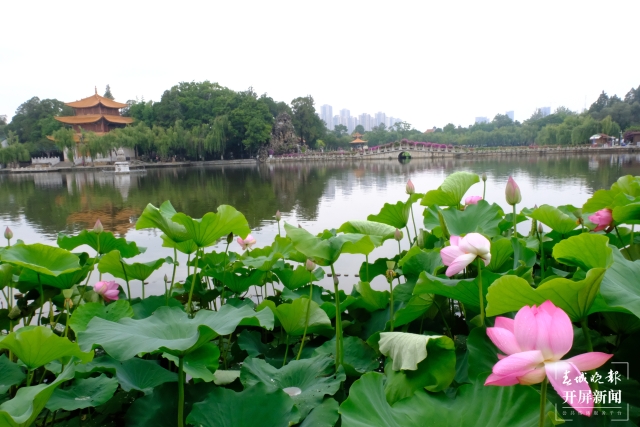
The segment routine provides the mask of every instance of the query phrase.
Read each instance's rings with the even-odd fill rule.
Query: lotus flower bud
[[[5,239],[9,240],[13,238],[13,234],[12,230],[8,227],[6,227],[4,234]]]
[[[103,232],[104,230],[103,226],[100,220],[98,219],[95,224],[93,230],[95,233],[99,234]]]
[[[164,277],[164,281],[165,283],[169,282],[169,279],[167,275],[165,273]]]
[[[414,194],[415,192],[415,187],[411,180],[409,179],[406,184],[406,193],[410,195]]]
[[[544,232],[542,223],[538,223],[538,233],[541,234]]]
[[[21,312],[20,308],[16,305],[14,305],[8,315],[9,319],[15,319],[20,316]]]
[[[279,210],[278,210],[275,215],[275,217],[276,221],[280,221],[281,219],[281,214]]]
[[[598,226],[592,231],[598,231],[605,230],[613,224],[612,209],[601,209],[592,215],[588,217],[589,221],[590,221]]]
[[[417,239],[417,244],[419,248],[424,249],[424,231],[423,229],[419,229]]]
[[[487,181],[487,177],[486,173],[483,173],[481,177],[482,181],[485,182]]]
[[[305,265],[306,270],[310,272],[311,272],[315,269],[316,265],[311,259],[307,259]]]
[[[396,229],[394,233],[394,239],[398,241],[401,241],[403,237],[403,234],[401,230],[397,229]]]
[[[333,275],[333,282],[335,286],[338,286],[339,285],[339,281],[336,275]]]
[[[506,186],[505,193],[507,203],[513,206],[521,202],[521,194],[520,190],[518,186],[510,175]]]
[[[233,239],[233,233],[229,233],[229,234],[226,239],[227,244],[228,244],[232,243]]]

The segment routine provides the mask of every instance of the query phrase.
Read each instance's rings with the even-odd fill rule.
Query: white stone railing
[[[48,164],[52,166],[57,164],[60,163],[60,159],[57,157],[50,158],[48,157],[32,157],[31,160],[32,164],[36,165],[37,164]]]

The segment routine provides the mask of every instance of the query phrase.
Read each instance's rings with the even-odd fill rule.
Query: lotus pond
[[[134,222],[136,230],[151,230],[162,238],[161,258],[140,261],[142,248],[98,223],[91,229],[57,235],[56,245],[22,240],[5,230],[6,246],[0,248],[0,283],[4,308],[0,309],[0,426],[346,426],[469,426],[634,425],[640,420],[640,374],[636,365],[640,342],[640,241],[633,227],[640,222],[640,177],[624,174],[612,185],[575,204],[524,206],[518,181],[503,179],[501,196],[487,196],[484,178],[469,172],[454,172],[441,181],[439,188],[423,192],[408,181],[404,198],[361,219],[341,221],[317,234],[275,216],[278,231],[270,244],[256,245],[248,216],[224,203],[197,218],[176,210],[170,202],[147,206]],[[347,290],[335,266],[347,256],[359,276]],[[154,274],[163,274],[162,291],[146,296],[144,283]],[[374,281],[387,284],[385,289],[371,287]],[[464,198],[471,187],[478,197]]]

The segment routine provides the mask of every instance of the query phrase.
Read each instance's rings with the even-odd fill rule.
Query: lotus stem
[[[485,200],[486,200],[486,196],[485,198],[486,192],[486,180],[484,180],[483,183],[483,194],[482,199]]]
[[[191,288],[189,292],[189,296],[187,306],[188,311],[190,315],[193,315],[192,300],[193,293],[195,285],[196,276],[197,276],[198,263],[200,255],[200,250],[199,248],[196,252],[196,256],[194,260],[195,262],[194,270],[191,283]]]
[[[177,266],[177,250],[178,249],[174,248],[174,262],[172,276],[171,280],[171,284],[169,288],[169,292],[166,300],[167,302],[167,307],[168,305],[168,301],[172,294],[175,278]]]
[[[546,376],[541,385],[540,406],[540,410],[539,427],[544,427],[545,423],[545,418],[546,396],[548,380]]]
[[[284,367],[286,365],[287,355],[288,357],[289,345],[289,334],[287,334],[286,337],[286,348],[282,366]]]
[[[409,248],[411,247],[412,243],[410,233],[408,228],[408,224],[407,226],[406,224],[405,229],[407,233],[407,237],[409,242]]]
[[[622,246],[626,250],[627,254],[629,257],[630,261],[634,261],[634,259],[630,251],[630,246],[628,247],[626,247],[619,233],[618,227],[616,226],[614,226],[615,231],[618,238],[619,239]]]
[[[414,230],[414,234],[416,237],[416,241],[417,239],[417,231],[415,223],[414,215],[413,212],[412,205],[411,203],[410,208],[411,216]]]
[[[127,273],[123,262],[121,260],[120,263],[121,263],[127,286],[128,299],[131,304],[131,293],[130,286]]]
[[[483,295],[482,276],[481,274],[482,270],[482,266],[483,260],[479,257],[477,258],[478,276],[478,280],[479,300],[480,308],[481,326],[485,326],[485,317],[484,300]]]
[[[179,360],[179,366],[178,372],[179,376],[178,383],[178,427],[184,427],[184,379],[185,381],[184,372],[184,357],[180,355]]]
[[[433,301],[433,302],[436,306],[440,314],[444,324],[447,332],[447,336],[448,336],[452,339],[453,339],[453,335],[444,315],[439,304],[438,304],[436,300],[436,296],[434,294]]]
[[[338,282],[336,278],[333,264],[330,265],[334,284],[334,288],[336,311],[336,371],[342,363],[342,325],[340,307],[340,298],[339,293]]]
[[[390,331],[393,332],[394,330],[394,303],[393,290],[393,286],[392,284],[393,280],[389,280],[390,292]]]
[[[310,285],[309,300],[307,306],[307,310],[305,318],[305,326],[301,343],[296,359],[297,360],[299,360],[301,356],[304,345],[307,332],[308,328],[308,324],[310,315],[310,306],[313,294],[313,283],[311,280]]]
[[[517,227],[516,209],[516,204],[514,204],[513,207],[513,236],[517,238],[517,232],[516,225]]]
[[[39,326],[41,323],[41,318],[43,313],[44,301],[44,295],[43,288],[41,282],[40,273],[37,274],[39,288],[41,305],[39,314],[38,318],[38,322],[37,325]]]
[[[142,299],[145,299],[145,287],[144,280],[141,280],[142,292]]]

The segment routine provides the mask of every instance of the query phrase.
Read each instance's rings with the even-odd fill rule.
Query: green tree
[[[333,131],[335,135],[337,138],[341,138],[342,136],[348,132],[348,128],[344,125],[340,124],[335,126]]]
[[[305,97],[299,97],[294,99],[291,104],[292,108],[292,121],[297,134],[301,136],[304,142],[308,145],[314,147],[316,139],[323,138],[326,133],[326,128],[324,123],[316,113],[314,106],[314,100],[310,95]]]
[[[363,126],[359,124],[359,125],[356,126],[354,130],[354,133],[358,133],[363,134],[365,133],[365,130]]]
[[[113,100],[115,99],[111,92],[109,83],[108,85],[107,83],[105,90],[105,92],[103,96],[104,97]]]
[[[7,131],[11,131],[16,133],[20,142],[23,143],[29,142],[38,143],[46,141],[46,136],[51,134],[56,130],[62,127],[62,124],[54,119],[55,116],[66,115],[73,115],[73,110],[62,102],[55,99],[47,99],[41,100],[37,97],[33,97],[19,106],[13,118],[6,128]]]

